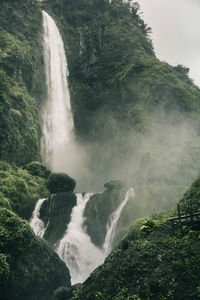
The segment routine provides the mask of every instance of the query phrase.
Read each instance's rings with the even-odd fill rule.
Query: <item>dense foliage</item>
[[[35,236],[28,223],[19,218],[12,212],[4,208],[0,208],[0,289],[0,293],[3,300],[34,300],[38,299],[45,300],[49,300],[53,299],[53,293],[55,289],[64,284],[70,286],[70,277],[69,272],[65,265],[52,250],[48,247],[44,241]]]
[[[32,175],[27,171],[19,168],[13,167],[6,162],[0,161],[0,206],[10,208],[21,217],[28,219],[30,218],[36,202],[39,198],[48,197],[49,193],[46,186],[46,180],[41,177]]]
[[[159,212],[148,219],[138,220],[132,227],[128,235],[122,241],[106,260],[104,264],[94,271],[88,280],[80,287],[74,291],[74,295],[70,299],[92,299],[123,300],[164,299],[174,299],[178,300],[187,299],[199,299],[200,295],[199,279],[200,273],[200,258],[199,254],[200,248],[199,234],[200,227],[187,226],[169,222],[165,220],[176,214],[175,210]]]
[[[42,97],[44,93],[44,78],[41,36],[42,16],[36,1],[6,1],[2,0],[0,14],[0,147],[0,159],[18,164],[24,164],[39,158],[39,139],[40,131],[38,111]]]

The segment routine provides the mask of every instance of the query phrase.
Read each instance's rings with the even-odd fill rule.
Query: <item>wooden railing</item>
[[[191,210],[189,214],[183,215],[181,217],[180,206],[179,204],[177,205],[178,217],[171,218],[166,221],[176,222],[174,221],[179,221],[181,224],[183,220],[184,221],[185,221],[189,223],[193,222],[197,222],[198,220],[200,223],[200,212],[196,213],[193,213]]]

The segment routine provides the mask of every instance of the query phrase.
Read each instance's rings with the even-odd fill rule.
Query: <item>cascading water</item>
[[[67,167],[70,170],[70,165],[72,148],[74,144],[73,141],[74,137],[73,132],[74,127],[73,122],[73,118],[71,110],[70,98],[67,80],[68,70],[63,41],[58,29],[53,19],[43,10],[44,43],[43,41],[44,54],[45,70],[46,76],[47,98],[43,108],[41,117],[42,123],[41,152],[44,164],[54,171],[65,171],[62,169]]]
[[[40,209],[44,201],[48,199],[43,198],[45,199],[39,199],[37,202],[34,210],[30,221],[30,225],[33,230],[35,234],[41,237],[43,237],[44,233],[45,233],[46,227],[44,225],[43,221],[39,218],[40,214]]]
[[[134,189],[130,188],[126,193],[124,199],[117,209],[113,212],[109,218],[107,226],[107,232],[104,244],[101,250],[93,244],[89,236],[86,232],[83,225],[85,220],[84,219],[84,212],[86,205],[90,198],[94,194],[86,193],[83,198],[82,194],[76,194],[77,198],[77,205],[73,209],[71,215],[71,220],[63,237],[60,241],[55,251],[66,264],[70,271],[72,284],[81,283],[85,281],[89,276],[94,269],[104,262],[104,259],[108,256],[112,249],[112,243],[114,238],[117,225],[119,219],[122,211],[124,207],[127,203],[130,198],[135,196]],[[40,199],[37,203],[31,219],[30,224],[33,229],[35,233],[41,237],[44,235],[46,229],[43,223],[39,218],[40,210],[42,203],[47,199]]]
[[[64,171],[68,172],[77,179],[82,178],[80,171],[85,169],[84,161],[85,157],[85,151],[75,144],[74,133],[74,127],[71,109],[70,98],[67,80],[68,70],[62,38],[54,21],[47,13],[43,11],[43,18],[44,40],[43,44],[46,79],[47,94],[47,98],[44,104],[41,115],[42,125],[41,153],[44,164],[53,171]],[[71,222],[69,223],[65,234],[58,244],[56,251],[60,257],[66,264],[70,271],[72,284],[83,282],[90,274],[94,269],[102,263],[111,250],[113,240],[118,220],[122,211],[130,196],[135,195],[132,188],[126,194],[125,199],[117,209],[111,216],[107,229],[107,233],[104,245],[102,250],[97,247],[92,243],[90,238],[83,228],[84,218],[84,210],[87,202],[90,198],[91,194],[89,193],[84,196],[77,194],[77,205],[73,208],[71,216]],[[42,237],[46,229],[43,223],[39,218],[39,212],[44,199],[40,199],[35,208],[30,224],[36,234]],[[84,177],[87,172],[84,171]]]
[[[70,271],[72,284],[81,283],[88,278],[92,271],[98,266],[103,263],[105,257],[103,252],[92,243],[90,238],[83,228],[84,218],[83,216],[85,207],[87,202],[90,198],[92,194],[87,192],[84,197],[80,194],[77,194],[77,205],[73,209],[71,217],[71,221],[64,236],[60,242],[56,250],[61,259],[65,262],[68,267]]]
[[[114,238],[117,225],[119,219],[122,211],[124,207],[127,203],[130,197],[134,197],[135,195],[134,190],[135,189],[131,188],[126,192],[124,199],[117,209],[111,215],[107,224],[107,233],[105,239],[105,241],[103,247],[105,255],[105,257],[108,256],[112,249],[112,245]]]

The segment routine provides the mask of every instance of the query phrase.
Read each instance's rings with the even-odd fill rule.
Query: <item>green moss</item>
[[[70,286],[70,277],[69,272],[64,263],[60,261],[58,257],[47,245],[44,241],[35,236],[27,221],[22,220],[9,210],[0,207],[0,273],[1,277],[0,288],[0,292],[3,299],[14,300],[20,299],[24,300],[31,299],[44,299],[49,300],[53,299],[53,291],[61,285],[65,285]]]
[[[50,174],[50,171],[44,166],[39,162],[35,161],[37,162],[32,162],[24,167],[24,169],[26,169],[31,175],[35,176],[39,176],[44,178],[47,179]]]
[[[76,181],[66,174],[64,173],[51,173],[48,178],[47,181],[47,186],[49,190],[52,194],[62,192],[69,192],[74,190],[76,183]]]
[[[13,167],[6,162],[0,161],[0,191],[1,189],[0,197],[0,201],[4,207],[10,208],[20,216],[28,219],[31,215],[36,202],[39,198],[48,197],[49,193],[46,187],[46,182],[44,178],[37,176],[33,176],[25,170]]]
[[[1,1],[0,24],[0,141],[1,145],[0,154],[0,159],[5,160],[20,165],[27,163],[31,161],[40,159],[39,148],[39,137],[40,133],[39,122],[39,110],[44,93],[44,88],[45,84],[42,51],[41,36],[42,16],[36,2],[27,1],[16,4],[12,1]]]

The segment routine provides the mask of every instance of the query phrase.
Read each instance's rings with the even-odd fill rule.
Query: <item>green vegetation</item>
[[[1,0],[0,23],[0,145],[0,159],[19,165],[21,165],[40,158],[39,149],[39,138],[40,134],[39,117],[38,111],[40,107],[41,100],[44,95],[44,76],[42,52],[41,35],[42,17],[41,12],[38,7],[36,1],[13,1],[9,0],[7,1]]]
[[[34,176],[29,173],[25,170],[11,166],[6,162],[0,161],[0,206],[7,207],[5,208],[10,208],[16,213],[23,218],[29,219],[30,218],[36,202],[39,198],[48,197],[49,193],[46,186],[46,180],[43,178],[38,176]]]
[[[48,178],[47,181],[47,186],[51,194],[63,192],[69,192],[74,190],[76,183],[76,181],[66,174],[64,173],[51,173]]]
[[[188,69],[180,65],[173,67],[164,62],[160,62],[155,56],[149,36],[150,30],[140,17],[138,4],[131,1],[116,0],[111,3],[107,0],[74,0],[73,2],[64,0],[48,0],[41,2],[43,6],[55,20],[64,39],[69,69],[69,83],[76,133],[83,145],[88,146],[89,172],[91,178],[87,184],[91,190],[101,190],[103,182],[119,178],[135,188],[136,195],[128,204],[119,223],[116,242],[120,241],[134,219],[147,215],[161,209],[167,209],[173,206],[199,173],[200,147],[199,131],[200,95],[200,90],[188,76]]]
[[[200,247],[199,233],[200,228],[182,225],[178,223],[172,223],[166,220],[176,215],[176,209],[159,212],[146,219],[141,219],[134,223],[128,234],[106,260],[104,264],[94,271],[88,280],[73,292],[73,296],[69,299],[89,299],[126,300],[130,299],[141,300],[145,299],[149,300],[154,299],[162,300],[169,299],[200,299],[199,289],[200,259],[199,255]]]
[[[32,299],[51,300],[55,289],[66,284],[70,285],[68,271],[58,258],[48,247],[46,243],[34,235],[27,222],[18,217],[29,219],[37,199],[50,195],[45,183],[49,173],[40,163],[40,138],[39,113],[45,94],[45,82],[41,35],[42,21],[41,8],[45,8],[55,19],[64,39],[70,73],[69,84],[77,138],[88,146],[90,160],[91,182],[91,187],[101,186],[104,181],[119,177],[135,187],[136,196],[129,200],[120,220],[117,234],[116,243],[120,240],[133,220],[158,210],[172,207],[199,172],[200,148],[199,131],[200,99],[200,90],[187,75],[188,69],[180,65],[173,67],[164,62],[160,62],[155,56],[149,36],[150,29],[140,18],[138,4],[132,1],[112,0],[112,4],[107,0],[47,0],[42,2],[29,0],[1,0],[0,21],[0,275],[0,293],[5,300],[23,300]],[[199,270],[199,229],[165,221],[176,214],[175,210],[159,212],[146,219],[139,219],[132,227],[129,233],[101,267],[97,269],[85,283],[75,290],[72,299],[134,300],[153,299],[200,299]],[[112,184],[105,186],[109,189],[100,195],[95,195],[87,205],[86,210],[88,232],[97,246],[96,231],[101,237],[101,245],[105,235],[107,217],[118,204],[118,193]],[[74,194],[69,192],[70,210],[65,210],[66,198],[62,195],[57,196],[57,212],[52,216],[51,207],[56,202],[53,195],[43,210],[45,223],[52,220],[46,235],[52,245],[64,229],[64,225],[75,202]],[[65,174],[50,174],[47,185],[52,193],[74,191],[76,182]],[[199,212],[199,177],[180,200],[181,212],[186,214],[191,208]],[[66,286],[56,292],[57,298],[70,290]],[[53,231],[57,222],[61,222],[59,226]]]
[[[31,175],[35,176],[39,176],[44,178],[47,179],[51,172],[44,166],[39,162],[37,161],[33,162],[32,162],[24,167],[24,169],[26,169]]]
[[[12,212],[4,208],[0,208],[0,289],[0,293],[3,300],[25,300],[30,299],[53,300],[53,291],[61,285],[67,284],[66,285],[70,286],[70,277],[69,272],[65,265],[58,257],[47,245],[43,240],[35,236],[27,221],[24,221],[18,217]]]

